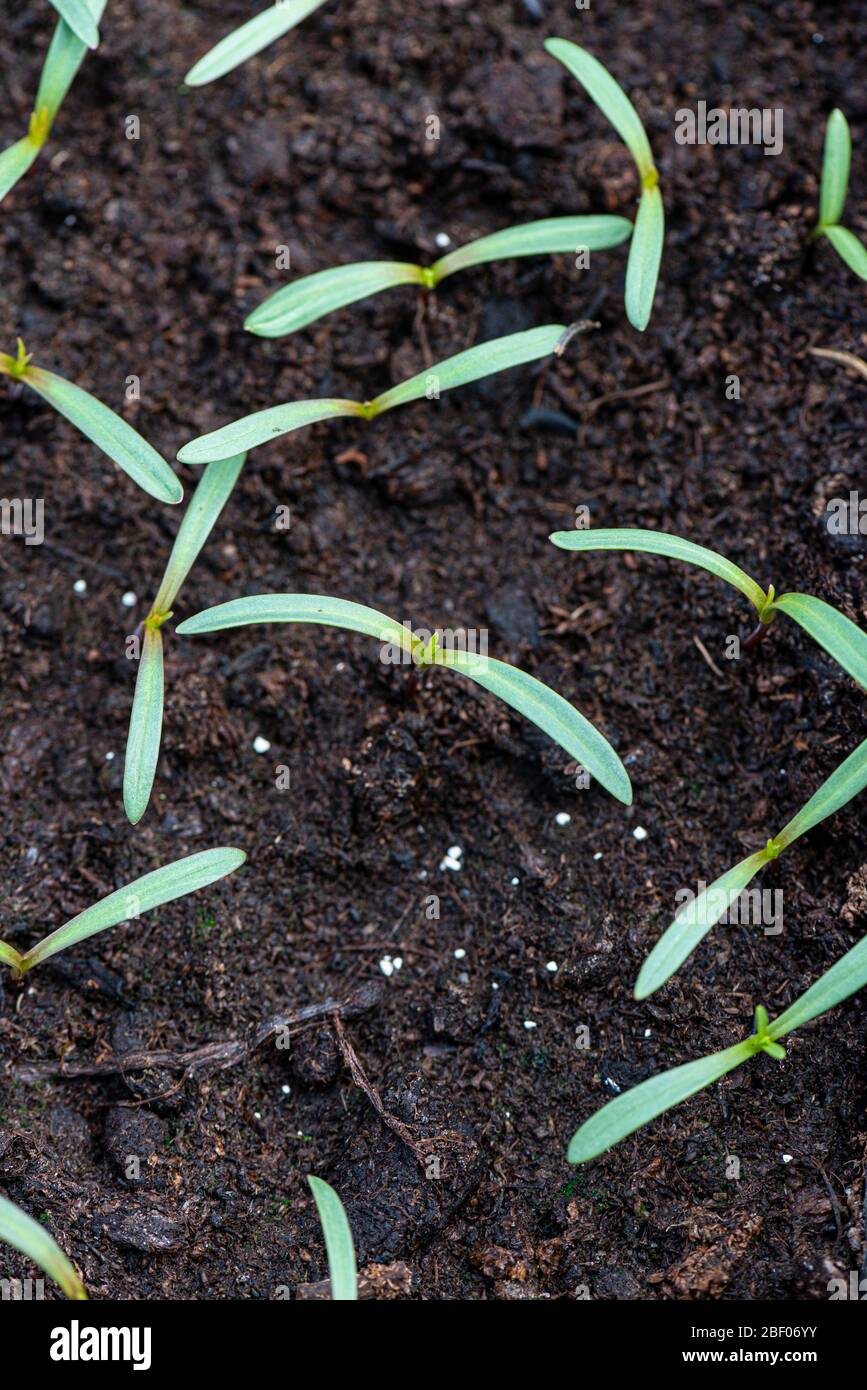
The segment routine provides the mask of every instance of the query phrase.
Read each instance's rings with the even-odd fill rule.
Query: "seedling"
[[[227,74],[261,51],[323,5],[324,0],[276,0],[271,6],[232,32],[213,47],[189,70],[184,80],[187,85],[193,87],[207,84]]]
[[[164,700],[164,667],[162,626],[172,615],[172,608],[182,585],[200,552],[235,485],[246,456],[242,455],[210,463],[204,470],[177,534],[157,595],[143,624],[139,663],[125,757],[123,792],[125,811],[131,823],[136,824],[146,812],[151,793],[160,749]]]
[[[845,263],[863,280],[867,280],[867,249],[853,233],[840,224],[848,189],[851,157],[851,136],[847,120],[841,110],[835,108],[829,117],[826,129],[820,193],[819,220],[811,235],[813,239],[825,236]]]
[[[721,919],[759,871],[802,835],[838,811],[862,791],[867,783],[867,740],[864,740],[826,780],[812,797],[775,837],[768,839],[764,848],[742,860],[720,877],[681,910],[656,944],[641,968],[634,991],[636,999],[644,999],[654,992],[674,974],[707,934]]]
[[[51,405],[125,472],[148,494],[160,501],[172,504],[180,503],[184,489],[169,465],[128,423],[91,395],[59,375],[31,365],[32,355],[26,352],[23,342],[19,337],[16,357],[0,352],[0,373],[25,384]]]
[[[89,907],[24,953],[20,953],[9,944],[0,940],[0,960],[11,966],[14,979],[19,979],[37,964],[93,935],[132,919],[165,903],[199,890],[235,871],[246,859],[245,852],[234,848],[221,847],[194,854],[152,871]]]
[[[575,1164],[587,1162],[610,1149],[624,1138],[717,1080],[761,1051],[783,1061],[786,1055],[779,1042],[784,1036],[831,1009],[867,984],[867,937],[849,951],[771,1024],[765,1008],[759,1005],[755,1011],[755,1034],[732,1047],[668,1071],[641,1083],[608,1103],[583,1124],[573,1136],[568,1149],[568,1161]]]
[[[646,131],[632,102],[606,68],[586,50],[567,40],[551,37],[544,45],[547,52],[563,64],[581,84],[621,137],[635,161],[641,184],[641,194],[628,259],[625,289],[625,310],[630,323],[641,332],[645,330],[651,317],[662,253],[664,234],[664,212],[658,175]]]
[[[492,692],[552,738],[614,797],[628,806],[632,800],[632,786],[618,755],[600,732],[562,697],[530,675],[506,663],[469,651],[445,648],[435,631],[427,641],[415,635],[410,628],[371,608],[329,596],[296,594],[268,594],[232,600],[208,609],[185,620],[177,628],[178,635],[193,635],[257,623],[290,622],[314,623],[366,634],[387,645],[399,658],[402,653],[416,667],[444,665]]]
[[[458,354],[414,376],[367,402],[338,399],[304,400],[279,405],[256,412],[184,445],[177,455],[179,461],[189,464],[200,464],[229,457],[255,448],[262,444],[307,425],[338,416],[352,416],[368,420],[396,407],[423,397],[436,399],[442,392],[561,351],[574,331],[588,325],[574,325],[569,330],[560,324],[542,327],[490,340]]]
[[[99,38],[97,27],[107,0],[52,0],[52,4],[62,17],[55,28],[41,76],[27,135],[0,153],[0,202],[33,164],[46,141],[58,112],[89,48],[96,48]]]
[[[43,1226],[7,1199],[0,1195],[0,1240],[23,1254],[41,1268],[55,1281],[69,1300],[86,1300],[88,1296],[84,1284],[71,1262]]]
[[[293,333],[337,309],[395,286],[411,284],[431,292],[447,277],[468,268],[490,262],[521,257],[606,249],[619,245],[632,234],[632,225],[625,217],[600,215],[551,218],[533,222],[484,236],[450,252],[427,267],[411,263],[378,261],[356,263],[310,274],[274,293],[247,317],[243,327],[258,336],[274,339]]]
[[[651,553],[686,561],[719,577],[740,591],[756,609],[760,625],[750,640],[762,637],[778,611],[782,612],[799,624],[862,688],[867,689],[867,635],[851,620],[823,600],[801,593],[785,593],[777,597],[773,585],[766,591],[739,567],[714,551],[679,537],[640,528],[593,528],[556,532],[549,537],[556,546],[569,551],[622,550]]]
[[[358,1297],[357,1286],[356,1260],[351,1230],[345,1210],[339,1196],[329,1184],[317,1177],[309,1175],[308,1180],[316,1205],[324,1237],[328,1261],[332,1301],[356,1301]]]

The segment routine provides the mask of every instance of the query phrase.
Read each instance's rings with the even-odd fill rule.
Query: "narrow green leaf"
[[[0,203],[29,169],[38,157],[40,150],[40,145],[30,138],[26,137],[19,140],[0,153]]]
[[[371,417],[427,395],[433,390],[440,392],[457,387],[552,354],[566,330],[563,325],[548,325],[487,341],[449,358],[418,374],[380,395],[368,404],[368,412]]]
[[[568,1161],[575,1164],[587,1162],[608,1150],[627,1136],[714,1082],[754,1055],[754,1049],[745,1041],[722,1051],[675,1068],[644,1081],[605,1105],[586,1121],[572,1137],[568,1150]]]
[[[456,249],[436,261],[430,269],[434,284],[459,271],[479,264],[506,259],[564,253],[576,255],[581,248],[591,251],[615,247],[628,239],[632,232],[632,225],[627,218],[605,215],[559,217],[540,220],[502,230],[482,237]]]
[[[351,1230],[343,1204],[334,1189],[326,1182],[312,1175],[308,1175],[308,1182],[313,1194],[323,1231],[329,1267],[332,1301],[354,1301],[358,1298],[355,1254]]]
[[[60,20],[54,31],[40,79],[34,111],[39,115],[44,112],[50,128],[87,53],[87,45],[81,41],[65,21]],[[87,0],[87,5],[94,23],[98,25],[104,11],[106,0]]]
[[[373,261],[346,265],[308,275],[282,288],[268,298],[245,319],[244,326],[247,331],[266,338],[276,338],[290,334],[340,308],[394,286],[425,283],[421,267],[408,263]]]
[[[335,399],[324,399],[291,402],[267,408],[242,418],[192,441],[183,446],[177,456],[179,461],[194,465],[221,460],[250,450],[273,439],[319,421],[337,416],[357,416],[363,413],[363,407],[357,402]]]
[[[814,596],[797,593],[787,593],[774,600],[773,608],[785,613],[802,627],[862,688],[867,689],[867,634],[851,620],[832,606]]]
[[[90,7],[86,0],[49,0],[53,7],[80,41],[94,51],[99,45],[99,32]]]
[[[552,38],[545,40],[544,47],[548,53],[562,63],[581,84],[595,103],[611,123],[632,154],[643,182],[655,172],[652,151],[642,122],[632,102],[606,68],[586,50],[567,40]]]
[[[20,967],[21,956],[19,952],[5,942],[0,941],[0,961],[10,966],[17,971]]]
[[[784,1036],[835,1006],[867,984],[867,936],[852,948],[770,1025],[770,1036],[776,1039]]]
[[[212,462],[204,469],[177,534],[152,611],[162,618],[169,613],[182,585],[205,543],[235,485],[247,455],[242,453],[233,457]]]
[[[847,119],[840,109],[834,109],[830,115],[826,127],[820,193],[819,226],[824,227],[839,223],[843,210],[847,193],[851,158],[851,138]]]
[[[164,672],[162,635],[159,630],[145,625],[126,748],[123,788],[124,807],[129,821],[134,825],[142,818],[148,806],[156,770],[161,740],[164,698]]]
[[[30,1258],[54,1280],[70,1300],[87,1300],[87,1293],[83,1283],[71,1262],[43,1226],[4,1197],[0,1196],[0,1240]]]
[[[813,827],[838,811],[862,791],[867,783],[867,741],[865,739],[826,780],[818,790],[775,838],[775,843],[781,848],[785,848]]]
[[[183,498],[182,485],[167,463],[129,424],[94,397],[64,378],[40,368],[29,366],[20,378],[69,421],[136,482],[146,493],[160,501],[175,504]]]
[[[656,554],[683,561],[704,569],[736,588],[761,612],[765,604],[766,595],[759,585],[735,564],[710,549],[673,535],[640,528],[593,528],[554,532],[549,539],[558,547],[570,551],[623,550]]]
[[[247,61],[299,23],[322,4],[325,0],[277,0],[271,6],[232,32],[213,47],[189,70],[184,80],[188,86],[197,87],[218,79]]]
[[[533,676],[504,662],[468,652],[440,651],[434,660],[462,674],[488,690],[523,715],[555,741],[613,796],[628,806],[632,801],[632,789],[628,775],[618,755],[599,730],[565,699]]]
[[[203,611],[184,620],[176,629],[178,635],[194,635],[258,623],[287,622],[302,622],[337,627],[368,635],[382,642],[393,643],[410,652],[415,644],[408,629],[379,611],[353,602],[322,595],[292,594],[263,594],[229,601]]]
[[[673,975],[768,860],[767,852],[759,851],[736,864],[683,907],[651,951],[641,968],[634,990],[635,998],[641,1000],[653,993]]]
[[[625,310],[630,323],[639,331],[644,331],[650,319],[655,295],[664,240],[664,215],[662,198],[658,186],[644,188],[641,197],[628,259],[625,288]]]
[[[159,868],[108,895],[45,938],[22,957],[22,970],[27,970],[57,953],[119,923],[129,921],[158,906],[201,889],[235,871],[246,859],[245,852],[235,848],[219,847],[194,854]]]
[[[849,230],[841,226],[832,226],[824,229],[823,233],[846,264],[863,280],[867,280],[867,249],[861,241]]]

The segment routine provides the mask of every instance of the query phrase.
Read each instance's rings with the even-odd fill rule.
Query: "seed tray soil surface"
[[[862,485],[865,383],[806,350],[867,346],[864,288],[826,245],[809,245],[826,114],[839,103],[855,135],[848,224],[867,233],[867,17],[858,3],[602,5],[580,14],[568,3],[333,3],[227,80],[193,93],[181,90],[187,65],[249,12],[248,4],[109,0],[100,52],[86,60],[40,161],[2,207],[2,335],[122,411],[170,459],[185,440],[271,402],[323,395],[365,397],[477,341],[545,322],[600,321],[563,356],[377,420],[317,426],[255,452],[175,608],[179,617],[242,593],[301,590],[350,597],[420,625],[487,629],[491,651],[545,679],[601,725],[628,763],[637,799],[628,812],[595,787],[580,791],[563,753],[502,705],[453,676],[386,666],[368,639],[294,626],[167,641],[167,718],[154,798],[142,825],[131,830],[121,806],[122,763],[135,672],[124,646],[154,595],[181,512],[153,503],[34,396],[6,382],[0,390],[3,496],[45,497],[45,545],[1,541],[3,935],[27,945],[102,895],[162,862],[220,843],[242,846],[250,861],[236,876],[66,953],[0,994],[0,1187],[41,1217],[99,1296],[139,1299],[292,1297],[327,1273],[305,1174],[316,1171],[339,1189],[378,1294],[417,1298],[816,1299],[865,1260],[864,996],[790,1038],[785,1064],[762,1056],[583,1170],[570,1170],[564,1154],[573,1129],[618,1089],[744,1037],[758,1001],[778,1012],[864,933],[863,799],[797,844],[757,884],[784,892],[784,931],[720,927],[660,994],[636,1004],[630,991],[642,959],[673,914],[677,889],[711,878],[780,828],[863,735],[863,697],[806,635],[781,617],[755,652],[726,661],[726,636],[751,630],[746,604],[710,576],[650,557],[566,556],[546,541],[586,503],[593,524],[659,527],[717,547],[762,580],[817,594],[864,623],[864,537],[831,537],[821,519],[828,501]],[[579,212],[635,213],[635,170],[604,118],[541,46],[548,33],[584,42],[631,92],[654,144],[668,215],[661,286],[649,331],[635,334],[622,313],[625,249],[593,254],[589,272],[564,257],[513,262],[458,276],[426,303],[404,288],[340,312],[286,341],[266,342],[242,333],[242,316],[285,280],[275,249],[288,245],[295,275],[355,259],[431,259],[440,231],[457,243],[522,220]],[[167,1069],[27,1082],[16,1074],[26,1061],[93,1064],[134,1048],[184,1049],[243,1036],[266,1017],[361,992],[364,1006],[343,1019],[344,1052],[331,1021],[264,1045],[231,1069],[186,1080]],[[2,4],[3,141],[22,133],[52,24],[48,6]],[[785,151],[678,146],[675,109],[698,102],[784,108]],[[387,1127],[347,1066],[347,1043],[401,1134]],[[4,1252],[1,1275],[27,1274],[28,1263]],[[123,402],[127,377],[140,377],[141,401]],[[451,845],[463,849],[459,871],[440,867]],[[128,115],[140,116],[141,139],[124,138]],[[179,467],[189,499],[198,472]]]

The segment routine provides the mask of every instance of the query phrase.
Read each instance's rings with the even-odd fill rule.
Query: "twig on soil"
[[[809,348],[808,351],[813,355],[833,361],[853,371],[863,377],[867,379],[867,362],[856,355],[846,351],[821,348]]]
[[[671,384],[670,379],[662,379],[633,388],[606,393],[587,402],[577,404],[577,408],[583,415],[591,415],[603,405],[618,401],[636,398],[668,388]]]
[[[417,1143],[404,1123],[393,1116],[386,1110],[381,1098],[368,1079],[347,1035],[340,1014],[334,1014],[332,1022],[338,1047],[355,1084],[364,1092],[382,1121],[413,1153],[423,1167],[427,1168],[428,1154],[423,1146],[427,1141]]]

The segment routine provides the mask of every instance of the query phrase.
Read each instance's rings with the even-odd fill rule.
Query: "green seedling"
[[[164,701],[164,660],[162,627],[172,616],[172,609],[181,587],[207,539],[234,487],[246,457],[242,455],[211,463],[205,468],[179,529],[157,594],[143,625],[137,677],[126,749],[123,789],[124,806],[128,819],[134,825],[143,817],[149,803],[160,749]]]
[[[0,153],[0,203],[34,163],[47,139],[59,110],[89,48],[95,48],[99,40],[97,27],[107,0],[51,0],[61,17],[55,29],[42,72],[27,135]]]
[[[0,960],[11,967],[14,979],[20,978],[37,964],[78,943],[117,924],[134,919],[158,906],[201,889],[235,871],[247,858],[243,851],[226,846],[197,853],[156,869],[110,894],[72,919],[23,954],[0,940]]]
[[[91,395],[59,375],[31,365],[32,358],[19,337],[16,357],[0,352],[0,373],[25,384],[51,405],[126,473],[144,491],[161,502],[176,504],[182,500],[183,488],[170,466],[128,423]]]
[[[632,102],[606,68],[586,50],[567,40],[552,38],[545,41],[545,50],[565,66],[584,88],[590,97],[612,124],[634,159],[641,183],[641,194],[628,259],[625,289],[625,310],[630,323],[640,331],[645,331],[652,312],[664,240],[664,212],[658,175],[646,131]]]
[[[243,327],[259,337],[276,338],[291,334],[337,309],[393,287],[410,284],[431,292],[445,279],[459,271],[489,262],[521,257],[606,249],[619,245],[632,234],[632,225],[625,217],[600,215],[550,218],[487,235],[452,251],[427,267],[410,263],[382,261],[355,263],[311,274],[275,292],[247,317]]]
[[[85,1287],[74,1266],[42,1225],[7,1199],[0,1195],[0,1240],[29,1258],[54,1280],[69,1300],[86,1300],[88,1296]]]
[[[345,1210],[339,1196],[329,1184],[315,1176],[309,1175],[308,1180],[316,1205],[324,1236],[330,1276],[332,1301],[356,1301],[358,1297],[357,1284],[356,1260],[351,1230]]]
[[[549,325],[485,342],[449,358],[390,389],[368,402],[339,399],[304,400],[279,405],[261,410],[183,445],[177,456],[180,462],[196,465],[236,455],[305,426],[333,417],[347,416],[371,420],[388,410],[421,398],[436,399],[442,392],[561,351],[575,330],[589,325],[573,325],[572,330],[560,325]]]
[[[720,877],[681,910],[659,940],[643,964],[635,986],[635,997],[642,1000],[653,993],[675,973],[708,933],[720,920],[761,869],[801,836],[838,811],[862,791],[867,783],[867,739],[826,779],[812,797],[775,837],[768,839],[764,848],[742,860]]]
[[[732,1047],[676,1068],[643,1082],[606,1104],[581,1126],[571,1139],[568,1150],[568,1161],[577,1164],[586,1162],[609,1150],[627,1136],[714,1082],[761,1051],[781,1061],[787,1056],[779,1041],[789,1033],[830,1010],[867,984],[867,938],[863,938],[771,1024],[762,1005],[756,1009],[754,1034]]]
[[[251,624],[282,622],[302,622],[335,627],[368,635],[385,644],[391,659],[411,662],[415,667],[441,666],[450,668],[492,692],[550,736],[615,798],[627,805],[632,803],[632,787],[620,758],[601,733],[568,702],[537,679],[509,664],[469,651],[444,646],[436,632],[426,639],[416,636],[408,625],[403,625],[376,610],[356,603],[321,595],[275,594],[230,600],[186,619],[176,628],[179,635],[203,634]]]
[[[207,84],[227,74],[261,51],[298,24],[323,4],[325,0],[276,0],[268,8],[232,32],[213,47],[189,70],[184,80],[188,86],[195,87]]]
[[[825,236],[845,263],[863,280],[867,280],[867,249],[853,233],[840,224],[848,189],[851,158],[851,136],[847,120],[842,111],[834,108],[828,120],[825,137],[818,223],[812,233],[812,238]]]
[[[740,591],[756,609],[760,625],[753,638],[762,637],[778,611],[782,612],[799,624],[862,688],[867,689],[867,635],[851,620],[823,600],[801,593],[785,593],[777,597],[773,585],[766,591],[737,565],[709,549],[679,537],[640,528],[593,528],[556,532],[549,537],[556,546],[569,551],[622,550],[655,554],[681,560],[708,571]]]

